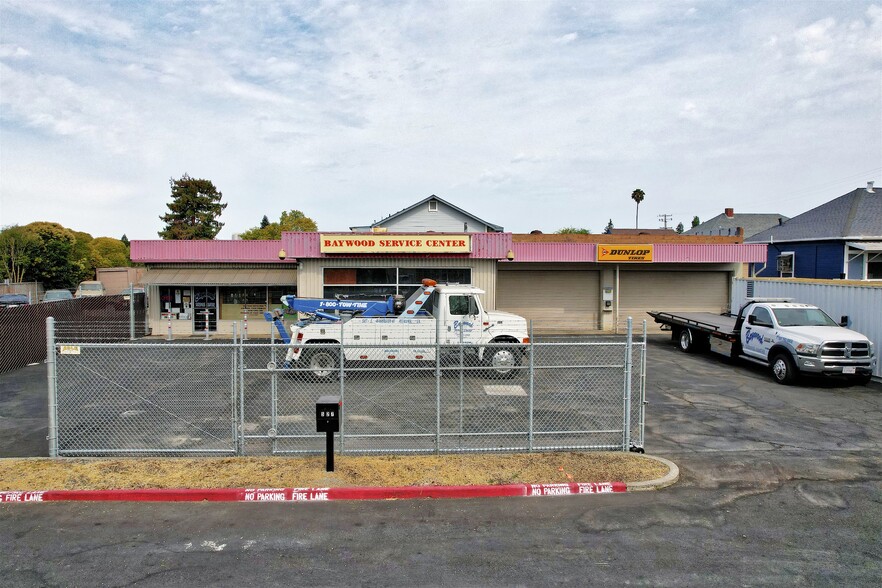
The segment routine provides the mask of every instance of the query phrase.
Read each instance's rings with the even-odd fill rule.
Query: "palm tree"
[[[644,199],[645,195],[644,191],[638,188],[633,191],[631,197],[637,204],[637,212],[635,218],[635,228],[638,228],[639,214],[639,205]]]

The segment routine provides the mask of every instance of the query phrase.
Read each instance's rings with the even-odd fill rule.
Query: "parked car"
[[[5,308],[21,306],[29,304],[29,299],[27,295],[19,294],[4,294],[0,296],[0,306]]]
[[[104,296],[106,293],[103,283],[99,281],[82,281],[74,294],[76,298],[96,296]]]
[[[47,302],[65,300],[69,300],[74,298],[73,294],[69,290],[63,289],[54,289],[46,291],[43,302]]]

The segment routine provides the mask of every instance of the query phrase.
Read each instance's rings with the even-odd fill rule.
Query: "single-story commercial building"
[[[250,335],[270,332],[261,315],[265,310],[280,307],[279,298],[286,293],[306,297],[332,297],[336,295],[409,295],[425,277],[444,282],[471,283],[484,290],[484,308],[506,310],[532,319],[536,333],[574,333],[590,331],[621,331],[630,315],[639,329],[649,309],[721,312],[728,309],[731,278],[745,276],[746,265],[766,259],[766,245],[743,245],[741,236],[685,236],[672,234],[610,235],[511,234],[433,196],[374,225],[359,228],[359,232],[284,233],[279,241],[216,240],[212,241],[131,241],[131,259],[147,266],[144,282],[149,288],[150,320],[154,332],[164,332],[170,318],[174,334],[187,335],[208,332],[231,333],[233,323],[248,317]],[[444,221],[427,224],[425,216],[434,214]],[[451,216],[462,232],[450,232]],[[445,226],[445,232],[431,232],[430,226]]]

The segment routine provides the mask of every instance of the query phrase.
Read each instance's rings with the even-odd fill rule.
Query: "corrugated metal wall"
[[[882,348],[882,287],[799,282],[786,280],[764,279],[753,280],[745,279],[734,279],[731,298],[731,310],[735,313],[748,298],[748,286],[752,284],[753,293],[751,297],[791,298],[795,301],[816,305],[826,311],[837,323],[842,315],[850,318],[849,327],[865,335],[874,343],[877,356]],[[882,368],[878,360],[874,376],[882,377]]]
[[[424,258],[391,258],[379,259],[366,258],[324,259],[302,259],[302,267],[298,276],[298,295],[305,297],[323,297],[323,269],[327,267],[345,267],[349,268],[366,267],[379,267],[472,268],[472,284],[486,291],[483,300],[486,309],[496,309],[496,259],[478,259]]]

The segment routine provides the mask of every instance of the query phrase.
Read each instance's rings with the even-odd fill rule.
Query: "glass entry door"
[[[217,288],[213,287],[194,287],[194,331],[198,333],[206,331],[206,323],[209,332],[215,332],[217,328]]]

